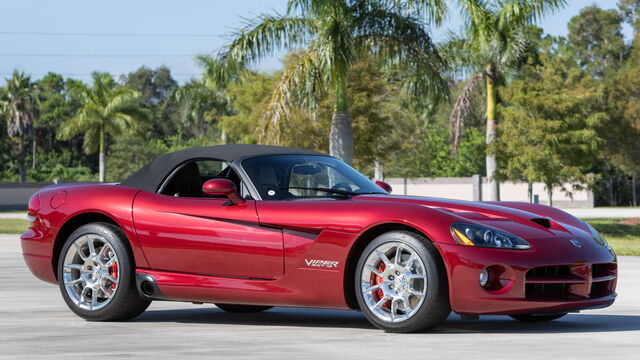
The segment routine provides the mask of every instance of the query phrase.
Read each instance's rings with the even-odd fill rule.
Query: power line
[[[193,57],[196,55],[190,54],[39,54],[17,53],[0,53],[0,57],[64,57],[105,58],[125,58],[148,57]]]
[[[11,35],[34,36],[67,36],[90,37],[217,37],[221,35],[217,34],[189,33],[178,34],[176,33],[85,33],[77,32],[79,33],[67,32],[37,32],[15,31],[0,31],[0,35]]]
[[[92,74],[90,73],[61,73],[53,71],[49,72],[39,72],[41,73],[24,72],[28,75],[37,76],[43,76],[48,74],[51,73],[67,77],[79,76],[92,76]],[[170,73],[171,76],[198,76],[201,74],[193,73]],[[13,74],[13,72],[0,72],[0,76],[9,76]]]

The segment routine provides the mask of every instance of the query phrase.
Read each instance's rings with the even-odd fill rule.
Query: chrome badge
[[[579,248],[583,247],[582,246],[582,243],[580,241],[573,239],[571,240],[570,240],[573,245]]]
[[[311,260],[305,259],[305,262],[308,267],[323,268],[329,268],[329,269],[338,267],[339,262],[337,261],[324,260],[312,259]]]

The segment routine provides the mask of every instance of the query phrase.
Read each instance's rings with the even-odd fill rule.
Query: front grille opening
[[[548,300],[565,299],[571,295],[568,290],[569,284],[561,283],[555,284],[525,284],[525,295],[527,299],[544,300]]]
[[[547,266],[534,268],[528,271],[526,277],[527,279],[540,278],[555,278],[571,276],[572,275],[570,267],[565,265],[558,266]]]
[[[611,282],[609,281],[603,281],[601,282],[596,282],[592,283],[590,294],[591,299],[592,298],[598,298],[608,296],[612,294],[611,287]]]
[[[592,277],[595,278],[607,276],[615,276],[617,272],[617,265],[614,263],[605,263],[601,264],[593,264],[592,267]]]

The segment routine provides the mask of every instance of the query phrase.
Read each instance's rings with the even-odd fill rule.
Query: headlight
[[[465,223],[454,223],[451,227],[452,234],[456,240],[460,245],[507,249],[530,249],[531,245],[524,240],[516,236],[493,228]]]
[[[590,225],[588,223],[584,222],[584,224],[588,227],[589,231],[593,238],[596,243],[600,245],[609,249],[611,249],[611,248],[607,242],[601,234],[594,228]]]

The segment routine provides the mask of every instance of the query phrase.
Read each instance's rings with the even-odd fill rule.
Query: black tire
[[[562,313],[558,314],[526,314],[508,315],[516,320],[524,322],[546,322],[556,320],[568,314],[566,313]]]
[[[70,309],[81,318],[91,321],[119,321],[133,318],[144,312],[152,301],[141,298],[136,288],[134,260],[130,250],[127,238],[120,228],[108,223],[90,223],[79,227],[67,239],[59,254],[57,271],[59,286],[63,298]],[[68,250],[76,239],[89,234],[98,235],[105,239],[114,250],[119,261],[118,280],[118,287],[110,302],[102,308],[97,310],[88,310],[80,308],[70,297],[65,288],[63,272],[64,258]]]
[[[220,309],[226,312],[233,313],[255,313],[262,312],[268,310],[272,308],[271,306],[261,306],[249,305],[227,304],[220,304],[216,303],[215,305]]]
[[[448,290],[448,281],[445,268],[441,258],[436,248],[428,239],[415,233],[404,231],[393,231],[383,234],[374,239],[364,250],[357,264],[355,277],[356,297],[361,310],[369,321],[375,326],[387,332],[402,333],[407,333],[427,330],[436,327],[444,321],[451,311]],[[413,315],[404,321],[398,322],[384,321],[371,312],[363,297],[361,289],[361,279],[363,268],[368,257],[375,249],[388,242],[398,242],[410,247],[419,257],[424,264],[426,276],[426,292],[423,302]]]

